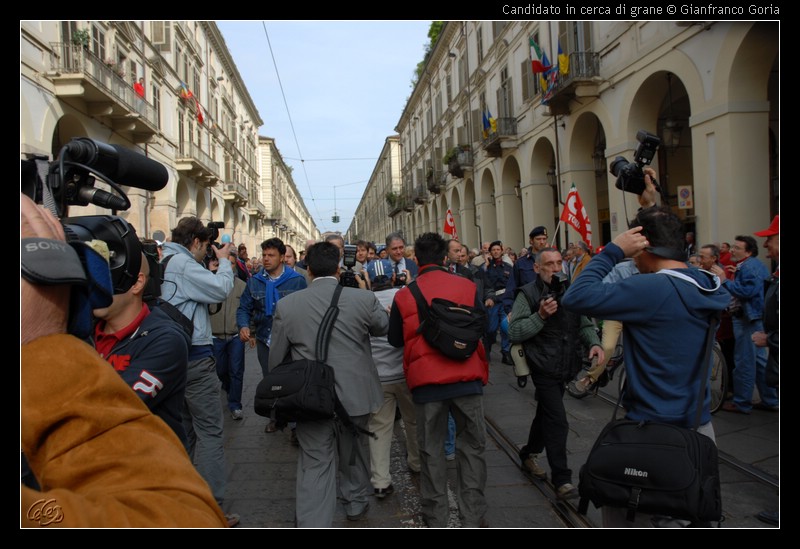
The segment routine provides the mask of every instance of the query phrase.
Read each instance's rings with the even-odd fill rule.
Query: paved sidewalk
[[[236,422],[225,412],[225,444],[228,467],[228,487],[225,510],[241,515],[241,527],[293,527],[297,449],[291,445],[289,431],[265,434],[266,420],[253,412],[253,398],[261,373],[254,349],[246,352],[246,369],[243,398],[245,418]],[[520,528],[560,528],[565,526],[554,512],[549,502],[499,447],[489,437],[487,447],[488,480],[486,494],[489,506],[487,518],[491,527]],[[713,418],[719,448],[746,464],[774,476],[778,475],[779,414],[755,410],[750,416],[720,412]],[[405,469],[405,449],[402,422],[397,421],[392,453],[392,470],[395,493],[382,500],[372,499],[367,517],[359,522],[347,522],[343,508],[337,511],[333,527],[381,528],[422,527],[417,515],[419,507],[418,479]],[[511,367],[501,364],[499,353],[494,353],[484,400],[486,416],[519,447],[525,443],[536,405],[532,382],[524,389],[518,388]],[[766,527],[753,516],[760,510],[778,508],[778,497],[775,491],[728,467],[722,466],[723,509],[727,518],[722,527]],[[598,433],[611,417],[612,406],[592,395],[581,400],[565,396],[565,403],[570,423],[568,457],[576,486],[579,470]],[[459,526],[454,497],[451,497],[451,526]],[[599,526],[599,512],[590,506],[588,518]],[[455,480],[455,464],[451,461],[450,470],[451,479]],[[547,470],[546,457],[539,460]]]

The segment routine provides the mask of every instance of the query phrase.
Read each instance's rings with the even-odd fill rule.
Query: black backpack
[[[457,360],[466,360],[474,353],[486,331],[487,321],[487,313],[481,308],[460,304],[441,298],[433,298],[429,306],[415,280],[407,286],[416,300],[420,324],[416,332],[421,334],[430,345],[448,357]]]

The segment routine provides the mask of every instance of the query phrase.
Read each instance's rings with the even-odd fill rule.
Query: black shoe
[[[384,488],[374,488],[374,494],[377,499],[382,499],[394,492],[394,489],[391,483],[388,487]]]
[[[779,513],[776,511],[762,511],[757,514],[756,518],[765,523],[776,526],[779,526]]]
[[[513,366],[514,364],[513,360],[509,351],[502,351],[502,358],[501,362],[504,364]]]
[[[359,521],[365,518],[369,509],[369,504],[367,504],[361,512],[357,514],[353,515],[347,515],[347,520],[352,521]]]

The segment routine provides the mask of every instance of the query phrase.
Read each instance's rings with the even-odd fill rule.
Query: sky
[[[346,232],[387,137],[392,135],[412,89],[410,85],[417,63],[423,59],[430,21],[294,21],[217,21],[228,48],[264,124],[259,128],[259,135],[273,137],[286,163],[293,168],[293,180],[320,232],[333,231]],[[341,217],[339,223],[332,223],[334,211]]]

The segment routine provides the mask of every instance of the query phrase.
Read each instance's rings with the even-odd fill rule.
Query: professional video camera
[[[61,220],[68,244],[76,252],[60,256],[54,261],[79,261],[84,273],[83,285],[73,288],[70,310],[70,332],[80,337],[87,337],[91,330],[91,309],[109,306],[114,294],[125,293],[136,282],[141,265],[141,244],[134,228],[124,219],[115,215],[101,215],[66,217],[69,205],[95,205],[115,211],[128,209],[131,203],[119,184],[154,191],[164,188],[168,181],[168,172],[163,165],[136,152],[117,145],[111,145],[87,138],[75,138],[59,150],[58,158],[49,163],[46,157],[35,155],[21,161],[21,191],[38,204],[42,204]],[[70,270],[68,265],[53,268],[54,258],[48,255],[47,242],[22,242],[21,273],[32,284],[66,284],[75,282],[62,273]],[[104,241],[110,256],[106,259],[90,247],[82,244],[94,240]],[[96,177],[108,184],[117,194],[94,187]]]
[[[629,163],[623,156],[617,156],[610,165],[610,173],[618,178],[615,185],[618,189],[640,195],[645,191],[645,185],[643,167],[651,164],[661,142],[658,137],[644,130],[638,130],[636,137],[640,144],[634,154],[634,163]],[[660,191],[658,183],[653,179],[656,189]]]
[[[344,245],[343,264],[346,269],[340,273],[340,285],[353,288],[360,288],[356,274],[353,270],[356,264],[356,259],[357,247],[354,245]]]

